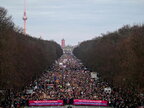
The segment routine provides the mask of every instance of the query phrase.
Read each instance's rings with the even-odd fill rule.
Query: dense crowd
[[[64,54],[60,59],[56,61],[54,65],[48,70],[44,72],[40,78],[38,78],[23,90],[23,92],[16,93],[10,101],[12,106],[16,107],[23,106],[27,105],[29,99],[30,100],[51,100],[64,99],[62,100],[69,99],[81,99],[102,100],[106,100],[108,101],[110,106],[112,106],[116,108],[136,108],[136,107],[144,104],[144,98],[143,94],[136,93],[135,91],[128,88],[124,90],[120,88],[115,89],[117,88],[112,87],[107,83],[103,81],[99,78],[99,79],[92,78],[91,73],[91,72],[86,69],[82,63],[71,54]],[[106,88],[111,88],[111,92],[107,92],[103,90]]]

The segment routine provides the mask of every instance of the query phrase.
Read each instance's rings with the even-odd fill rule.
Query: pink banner
[[[29,106],[62,106],[63,104],[63,100],[43,100],[35,101],[31,100],[33,101],[29,101]]]
[[[107,101],[97,100],[90,100],[78,99],[74,99],[74,105],[86,105],[99,106],[108,106],[108,102]]]

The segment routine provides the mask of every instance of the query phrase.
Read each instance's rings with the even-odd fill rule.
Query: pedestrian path
[[[68,54],[63,54],[51,67],[43,72],[41,76],[32,82],[26,87],[24,91],[19,94],[26,94],[24,95],[18,95],[21,97],[17,97],[14,102],[15,102],[14,105],[18,103],[22,103],[22,105],[26,105],[27,104],[22,102],[28,102],[30,106],[38,105],[58,105],[62,104],[67,105],[67,104],[74,105],[95,105],[95,106],[73,106],[71,107],[78,108],[87,108],[91,107],[92,108],[96,108],[96,104],[97,105],[102,106],[100,105],[107,106],[111,100],[111,94],[104,91],[105,88],[109,87],[108,83],[101,81],[102,80],[97,78],[99,77],[94,77],[95,75],[93,71],[93,73],[88,70],[83,64],[83,63],[70,53],[66,53]],[[53,107],[56,108],[67,108],[67,106],[61,106],[63,107],[58,106],[60,107]]]

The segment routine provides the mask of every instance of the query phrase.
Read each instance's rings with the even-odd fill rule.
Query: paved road
[[[114,108],[112,107],[103,107],[91,106],[72,106],[72,108]],[[68,106],[50,106],[48,107],[34,107],[37,108],[68,108]],[[35,108],[33,107],[24,107],[27,108]]]

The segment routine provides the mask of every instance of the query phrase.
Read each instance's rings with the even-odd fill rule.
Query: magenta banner
[[[63,104],[63,100],[41,100],[37,101],[29,101],[29,106],[62,106]]]
[[[78,99],[74,99],[74,105],[86,105],[99,106],[108,106],[108,102],[107,101],[97,100],[90,100]]]

